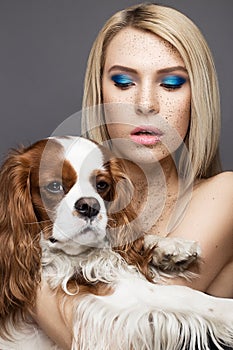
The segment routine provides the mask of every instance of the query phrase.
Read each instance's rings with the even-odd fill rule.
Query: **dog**
[[[36,142],[31,146],[11,152],[2,167],[0,174],[0,272],[1,276],[0,297],[0,350],[59,349],[39,328],[29,317],[35,305],[36,294],[42,279],[47,280],[51,289],[56,292],[62,306],[67,302],[73,302],[73,335],[72,350],[148,350],[209,349],[208,336],[219,350],[223,344],[233,346],[233,300],[212,297],[187,287],[161,284],[163,274],[184,274],[187,267],[198,259],[200,253],[197,243],[183,240],[144,235],[138,227],[137,216],[132,208],[133,188],[124,170],[122,162],[111,155],[106,149],[92,141],[79,137],[54,137]]]

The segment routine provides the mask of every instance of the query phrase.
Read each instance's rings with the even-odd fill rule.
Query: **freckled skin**
[[[131,28],[124,28],[112,40],[107,49],[102,82],[103,102],[109,105],[105,109],[105,115],[108,131],[113,144],[113,151],[121,156],[145,167],[155,163],[154,168],[150,168],[146,181],[154,185],[149,185],[141,180],[133,179],[135,190],[138,194],[137,211],[142,203],[148,203],[147,186],[149,187],[151,202],[151,212],[147,211],[143,218],[143,222],[152,227],[154,233],[165,235],[166,229],[165,224],[173,209],[177,191],[177,174],[171,154],[179,147],[186,135],[190,120],[190,101],[191,95],[188,75],[183,61],[178,51],[167,42],[154,34]],[[131,141],[130,134],[135,127],[148,124],[160,129],[164,134],[161,142],[148,146],[138,144]],[[125,82],[127,75],[129,82],[134,82],[122,90],[113,78],[114,74],[118,77],[122,75]],[[169,81],[170,78],[184,82],[179,88],[173,89],[165,87],[163,82]],[[129,174],[136,174],[137,170],[130,165]],[[174,180],[167,180],[172,176]],[[161,215],[161,208],[165,209]],[[165,196],[167,191],[169,195]]]
[[[184,138],[187,132],[190,118],[190,86],[187,73],[178,69],[171,73],[161,74],[159,70],[170,67],[185,67],[184,63],[177,50],[168,43],[156,35],[131,28],[127,28],[120,31],[113,39],[110,43],[107,49],[106,59],[104,67],[102,85],[104,103],[120,103],[122,112],[117,113],[117,107],[112,111],[115,113],[106,112],[106,120],[109,124],[108,129],[111,139],[120,138],[128,141],[130,132],[136,126],[150,124],[160,128],[161,124],[157,116],[167,122],[169,127],[179,135],[180,139],[175,146],[170,146],[173,152]],[[136,70],[133,74],[127,73],[135,84],[126,89],[122,90],[114,84],[111,78],[112,73],[121,74],[125,74],[119,69],[108,72],[115,64]],[[148,163],[153,160],[144,147],[138,147],[138,145],[131,144],[130,146],[119,150],[127,157],[131,158],[136,149],[137,156],[135,160],[141,159],[145,162],[148,156]],[[171,90],[162,86],[162,80],[169,75],[179,75],[187,80],[179,89]],[[154,156],[154,160],[160,160],[169,155],[163,146],[158,144],[153,148]],[[165,144],[169,144],[169,129],[165,133],[167,138]],[[139,114],[136,107],[141,107],[144,112]],[[153,110],[153,113],[148,113],[149,110]],[[127,108],[122,107],[123,103]]]
[[[176,49],[167,42],[153,34],[132,28],[124,28],[112,40],[107,49],[102,81],[103,103],[118,104],[117,108],[107,108],[106,119],[107,123],[118,123],[107,126],[111,139],[119,138],[120,142],[116,143],[114,139],[113,150],[132,162],[125,162],[132,181],[135,185],[136,197],[134,204],[138,212],[148,200],[148,193],[154,208],[143,213],[143,221],[152,224],[149,234],[168,235],[198,241],[202,251],[203,263],[199,268],[199,278],[190,282],[177,280],[172,281],[178,284],[185,284],[213,295],[228,297],[233,297],[232,280],[233,263],[232,253],[232,173],[223,173],[206,180],[197,181],[194,186],[190,202],[182,219],[172,231],[170,225],[178,193],[179,181],[177,170],[172,161],[171,152],[175,151],[186,135],[190,120],[190,106],[191,94],[188,76],[182,71],[172,72],[187,79],[180,89],[173,90],[165,89],[161,84],[162,76],[158,73],[161,69],[173,66],[179,66],[184,67],[184,63]],[[130,133],[135,126],[149,124],[165,127],[163,122],[171,127],[165,130],[168,136],[165,143],[166,147],[159,143],[147,147],[130,142]],[[135,83],[127,89],[123,90],[113,84],[109,71],[113,65],[120,65],[135,69],[133,74],[127,73]],[[171,130],[176,131],[175,139],[179,133],[180,138],[178,143],[171,134]],[[145,168],[149,170],[146,182],[142,174]],[[118,69],[110,73],[121,74],[127,74]],[[143,166],[142,172],[133,163]],[[161,168],[165,178],[158,172]],[[140,106],[141,113],[137,110]],[[156,168],[156,162],[160,167]],[[162,206],[162,212],[158,211]]]

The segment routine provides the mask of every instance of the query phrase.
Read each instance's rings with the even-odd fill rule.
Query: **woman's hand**
[[[59,299],[57,295],[51,291],[48,284],[44,280],[38,290],[37,295],[36,307],[32,316],[37,323],[52,340],[64,350],[70,350],[72,341],[72,302],[66,304],[64,308],[65,318],[61,312],[61,305],[59,308]]]

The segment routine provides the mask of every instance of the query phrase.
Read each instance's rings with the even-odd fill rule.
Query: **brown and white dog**
[[[131,187],[120,161],[110,156],[104,148],[91,141],[77,137],[58,137],[40,141],[29,147],[20,149],[11,153],[3,165],[0,174],[0,273],[1,277],[0,294],[0,350],[59,349],[33,322],[28,322],[30,313],[35,304],[37,290],[42,279],[46,279],[61,301],[61,308],[68,299],[73,303],[73,340],[72,349],[85,350],[148,350],[209,349],[208,340],[209,335],[217,348],[221,349],[220,342],[233,346],[233,300],[212,297],[186,287],[154,283],[153,276],[159,276],[161,268],[176,270],[177,257],[167,265],[167,250],[179,248],[178,267],[183,260],[185,267],[197,258],[198,249],[195,243],[147,236],[143,237],[136,227],[136,218],[130,203]]]

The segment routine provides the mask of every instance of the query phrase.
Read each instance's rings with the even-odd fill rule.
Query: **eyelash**
[[[129,88],[130,86],[134,86],[135,84],[127,75],[119,74],[111,77],[111,79],[114,83],[115,86],[123,90]]]
[[[175,90],[181,88],[182,86],[186,81],[187,80],[183,77],[173,75],[175,76],[168,76],[162,79],[162,84],[161,82],[160,86],[163,87],[168,90]],[[114,83],[114,85],[122,90],[125,90],[132,86],[136,85],[135,84],[127,75],[122,74],[118,74],[111,77],[111,79]]]
[[[159,85],[169,90],[175,90],[181,88],[182,86],[186,81],[186,79],[182,77],[178,76],[168,76],[163,79],[161,84]]]

